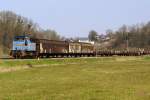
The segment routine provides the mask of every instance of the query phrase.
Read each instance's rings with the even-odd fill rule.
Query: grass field
[[[86,58],[64,59],[51,59],[31,60],[0,60],[0,100],[150,100],[150,57],[104,57],[102,58]]]

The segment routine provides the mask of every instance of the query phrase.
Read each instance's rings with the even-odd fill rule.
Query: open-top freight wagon
[[[64,57],[73,57],[90,56],[95,56],[94,50],[94,46],[92,44],[88,43],[75,42],[63,41],[50,40],[42,39],[31,38],[27,36],[16,36],[13,41],[13,47],[10,54],[12,57],[17,58],[32,57]]]

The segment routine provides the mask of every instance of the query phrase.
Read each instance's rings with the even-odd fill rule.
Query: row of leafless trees
[[[12,40],[14,36],[19,35],[23,35],[27,34],[32,36],[33,37],[47,39],[59,40],[60,38],[60,37],[57,33],[56,31],[48,29],[49,30],[43,30],[38,26],[39,25],[35,23],[31,20],[20,15],[17,15],[16,13],[9,11],[1,11],[0,14],[0,49],[3,49],[0,51],[6,51],[6,53],[9,51],[12,45]]]
[[[129,26],[123,25],[119,30],[115,32],[111,32],[110,30],[109,34],[111,36],[115,39],[114,44],[113,42],[112,47],[124,47],[128,46],[130,48],[149,48],[150,46],[150,22],[149,22],[145,24],[139,24],[131,26]]]
[[[111,29],[108,29],[106,32],[106,34],[100,35],[95,31],[91,31],[89,34],[89,39],[91,40],[100,42],[100,44],[104,44],[102,43],[107,42],[109,45],[108,49],[109,48],[150,48],[150,22],[149,22],[145,24],[138,24],[130,26],[124,25],[116,31],[113,32]],[[103,41],[103,39],[106,40],[103,38],[107,38],[108,37],[110,38],[109,41]],[[106,45],[102,46],[105,47],[105,46]],[[108,46],[107,44],[106,48]],[[98,35],[98,39],[97,37]]]

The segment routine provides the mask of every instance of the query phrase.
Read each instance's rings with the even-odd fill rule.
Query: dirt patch
[[[124,57],[119,57],[115,59],[117,60],[116,61],[120,62],[129,61],[141,60],[143,58],[135,57],[126,57],[128,58]]]
[[[9,72],[15,71],[23,69],[26,69],[30,67],[25,66],[23,67],[18,67],[6,68],[0,68],[0,73]]]
[[[67,65],[74,65],[79,63],[69,63],[67,64],[55,64],[47,65],[49,64],[38,65],[34,65],[28,64],[24,66],[14,67],[0,67],[0,73],[11,72],[25,69],[34,68],[43,67],[54,66]]]

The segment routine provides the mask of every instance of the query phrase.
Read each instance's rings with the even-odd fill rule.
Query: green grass
[[[107,57],[101,58],[89,58],[67,59],[44,59],[39,61],[37,60],[16,60],[14,61],[10,60],[0,61],[1,68],[20,67],[25,66],[30,63],[34,66],[31,68],[23,69],[15,71],[9,72],[0,73],[0,100],[150,100],[150,57]],[[42,67],[37,67],[38,63]]]

